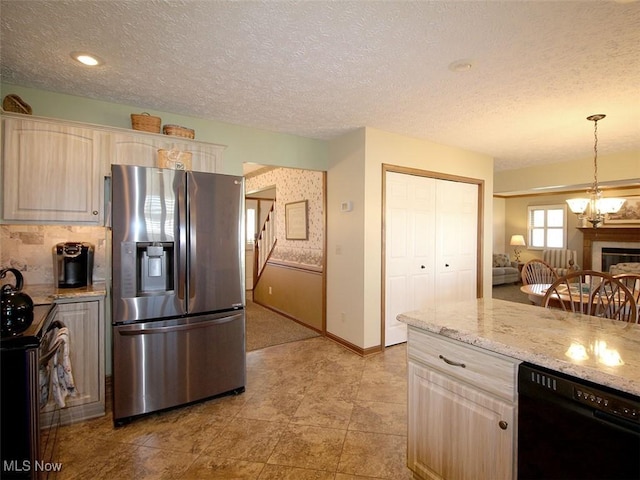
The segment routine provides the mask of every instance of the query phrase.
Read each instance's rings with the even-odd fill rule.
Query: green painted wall
[[[175,124],[194,129],[196,140],[228,146],[224,154],[224,173],[241,175],[243,162],[326,171],[328,163],[328,144],[324,141],[209,120],[170,113],[147,108],[143,110],[161,118],[163,124]],[[5,83],[0,85],[0,94],[1,98],[10,93],[17,94],[32,107],[34,116],[53,118],[121,128],[131,128],[130,113],[142,113],[141,108],[96,100],[88,98],[62,94]]]

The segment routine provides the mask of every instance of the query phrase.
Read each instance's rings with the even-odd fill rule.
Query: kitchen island
[[[472,301],[440,305],[399,315],[398,320],[419,329],[510,357],[517,360],[528,362],[636,395],[640,395],[640,325],[588,316],[579,315],[563,311],[493,299],[479,299]],[[582,359],[580,352],[585,353],[588,358]]]
[[[545,389],[556,391],[556,377],[563,374],[620,392],[630,400],[632,423],[637,423],[640,407],[640,325],[574,314],[563,311],[491,299],[478,300],[441,305],[399,315],[398,320],[409,325],[407,350],[408,354],[408,465],[418,479],[495,478],[517,478],[520,464],[526,464],[518,450],[530,412],[545,410],[544,416],[550,417],[549,409],[533,407],[526,412],[519,403],[518,371],[523,364],[549,369],[534,379]],[[540,451],[548,441],[540,439],[536,446],[521,450],[535,453],[535,464],[545,464],[551,457]],[[561,430],[582,430],[582,424],[579,428],[554,426],[552,421],[545,438],[559,437]],[[580,397],[583,403],[600,402],[599,397]],[[638,445],[638,436],[633,436],[631,445]],[[574,444],[571,449],[577,449],[585,455],[584,450]],[[553,421],[566,417],[561,412]],[[615,437],[609,444],[616,445]]]

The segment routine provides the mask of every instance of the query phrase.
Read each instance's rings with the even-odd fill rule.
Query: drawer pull
[[[466,368],[466,365],[463,363],[455,362],[448,359],[442,355],[439,355],[439,358],[449,365],[456,366],[464,368]]]
[[[498,422],[499,427],[503,430],[506,430],[508,427],[508,422],[502,420]]]

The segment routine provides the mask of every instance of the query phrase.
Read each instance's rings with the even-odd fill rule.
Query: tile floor
[[[307,480],[387,479],[400,480],[413,478],[406,466],[406,345],[393,346],[381,354],[363,358],[320,336],[247,353],[247,392],[237,396],[228,396],[140,418],[122,427],[114,428],[110,412],[105,417],[59,428],[54,443],[53,432],[43,434],[46,458],[62,464],[62,471],[48,474],[48,479],[284,479]]]

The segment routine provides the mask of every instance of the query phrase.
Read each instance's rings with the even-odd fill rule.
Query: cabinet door
[[[190,148],[193,155],[192,160],[192,170],[213,173],[221,172],[223,167],[223,152],[225,147],[218,145],[201,143],[203,144],[193,144]]]
[[[59,304],[55,319],[63,323],[69,329],[69,354],[74,382],[76,389],[76,397],[67,397],[65,403],[63,423],[67,423],[96,415],[87,414],[97,407],[104,413],[104,329],[100,312],[100,302],[95,301]],[[51,397],[43,412],[50,412],[57,409],[58,406]],[[87,410],[80,408],[87,405],[91,406]]]
[[[125,133],[112,135],[114,156],[111,163],[116,164],[132,165],[150,167],[155,167],[157,163],[159,149],[164,149],[168,150],[176,148],[182,151],[189,151],[188,143],[179,141],[175,142],[167,140],[163,136],[148,134]]]
[[[477,227],[478,217],[478,186],[474,184],[443,180],[439,180],[436,187],[435,250],[435,260],[436,278],[438,279],[437,294],[438,301],[443,303],[475,299],[477,295],[477,267],[478,233]]]
[[[36,221],[99,224],[102,218],[100,198],[102,174],[100,160],[101,144],[105,135],[102,131],[49,122],[4,118],[3,182],[4,192],[4,221]]]
[[[514,475],[515,407],[485,394],[469,386],[439,374],[413,362],[409,362],[408,445],[408,465],[420,478],[453,480],[474,479],[511,479]]]
[[[221,170],[223,146],[194,142],[182,138],[149,134],[121,133],[113,135],[113,158],[111,163],[152,167],[157,166],[158,149],[170,150],[175,149],[186,152],[192,152],[191,169],[195,171],[209,172],[214,173]]]
[[[386,172],[386,195],[385,230],[386,240],[385,273],[385,347],[407,341],[407,328],[405,324],[397,321],[397,314],[427,307],[435,301],[435,264],[434,260],[435,242],[433,227],[435,220],[435,201],[436,183],[435,179],[392,172]]]

